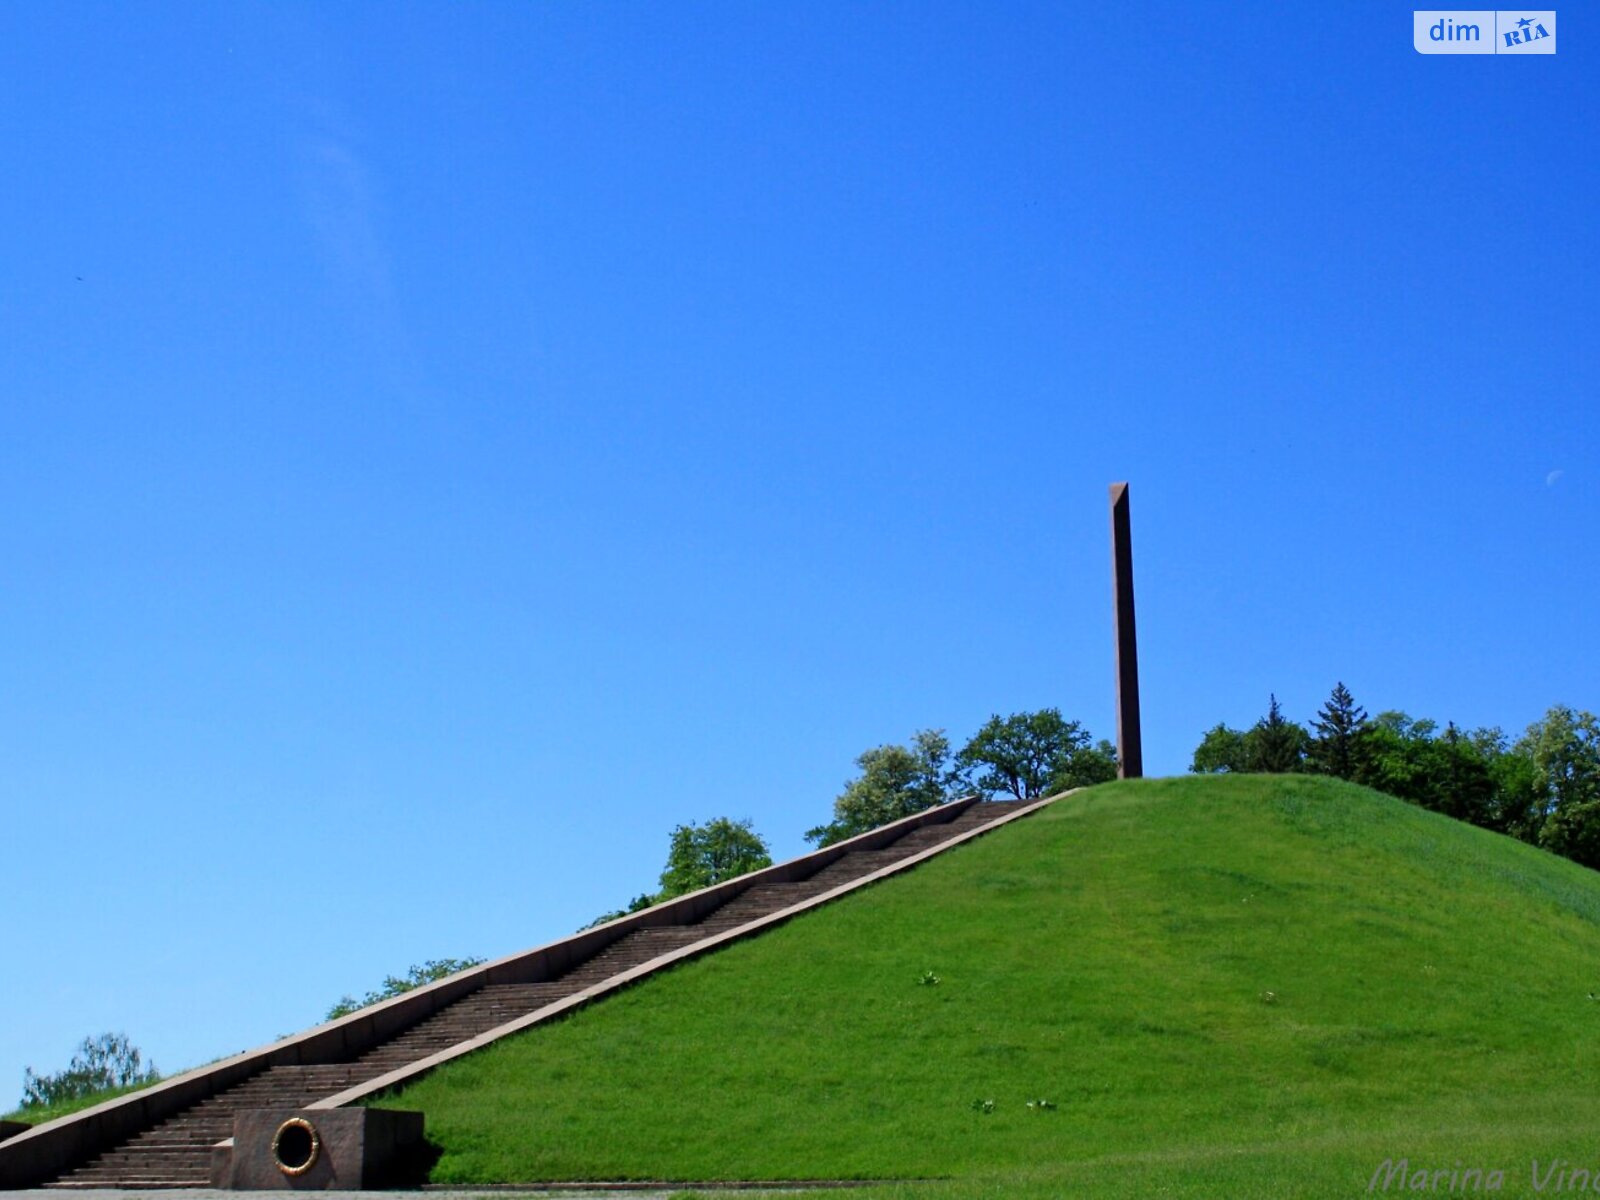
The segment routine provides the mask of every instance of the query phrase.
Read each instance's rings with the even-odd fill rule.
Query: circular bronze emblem
[[[306,1118],[292,1117],[282,1123],[274,1135],[272,1146],[272,1153],[277,1166],[285,1175],[296,1176],[303,1174],[313,1166],[320,1154],[320,1138],[314,1126]]]

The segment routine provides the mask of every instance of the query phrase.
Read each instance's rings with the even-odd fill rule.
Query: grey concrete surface
[[[664,1200],[681,1189],[625,1192],[584,1190],[535,1191],[408,1191],[392,1192],[370,1191],[322,1191],[315,1193],[319,1200],[424,1200],[477,1200],[491,1196],[501,1200],[520,1195],[546,1200],[598,1200],[602,1197],[614,1199],[620,1195],[639,1200]],[[229,1190],[207,1189],[75,1189],[65,1195],[80,1197],[84,1200],[239,1200],[245,1193]],[[18,1191],[0,1191],[0,1200],[63,1200],[62,1190],[31,1189]]]
[[[677,1185],[667,1188],[652,1186],[622,1189],[502,1187],[458,1190],[433,1188],[402,1191],[321,1191],[314,1193],[318,1200],[511,1200],[519,1196],[532,1200],[664,1200],[687,1191],[736,1197],[815,1195],[819,1191],[831,1192],[836,1189],[779,1189],[740,1187],[711,1188]],[[0,1200],[62,1200],[66,1197],[78,1197],[82,1200],[239,1200],[247,1194],[228,1189],[74,1189],[64,1192],[58,1189],[39,1189],[0,1191]]]

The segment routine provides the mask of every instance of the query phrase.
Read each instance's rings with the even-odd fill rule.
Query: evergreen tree
[[[1246,735],[1247,756],[1251,770],[1268,773],[1285,773],[1298,770],[1303,766],[1304,753],[1309,737],[1304,728],[1284,718],[1274,693],[1270,698],[1269,712]]]
[[[1361,773],[1365,736],[1369,727],[1366,711],[1355,703],[1352,695],[1341,681],[1337,683],[1330,696],[1312,724],[1317,735],[1308,748],[1309,766],[1314,771],[1347,780],[1355,779]]]

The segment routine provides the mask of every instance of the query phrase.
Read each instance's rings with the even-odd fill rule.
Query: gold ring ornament
[[[316,1162],[320,1153],[320,1136],[312,1123],[301,1117],[290,1117],[279,1126],[272,1141],[272,1154],[278,1169],[284,1174],[291,1177],[305,1174]]]

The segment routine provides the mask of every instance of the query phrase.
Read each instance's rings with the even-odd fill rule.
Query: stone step
[[[94,1179],[86,1180],[62,1180],[42,1185],[48,1188],[59,1190],[80,1190],[125,1189],[156,1190],[206,1187],[209,1181],[203,1181],[155,1176],[139,1176],[129,1175],[105,1180]]]
[[[103,1158],[90,1165],[89,1170],[107,1174],[123,1174],[135,1171],[144,1172],[170,1172],[175,1174],[192,1170],[206,1172],[210,1161],[210,1153],[208,1148],[193,1155],[178,1157],[158,1157],[130,1155]]]

